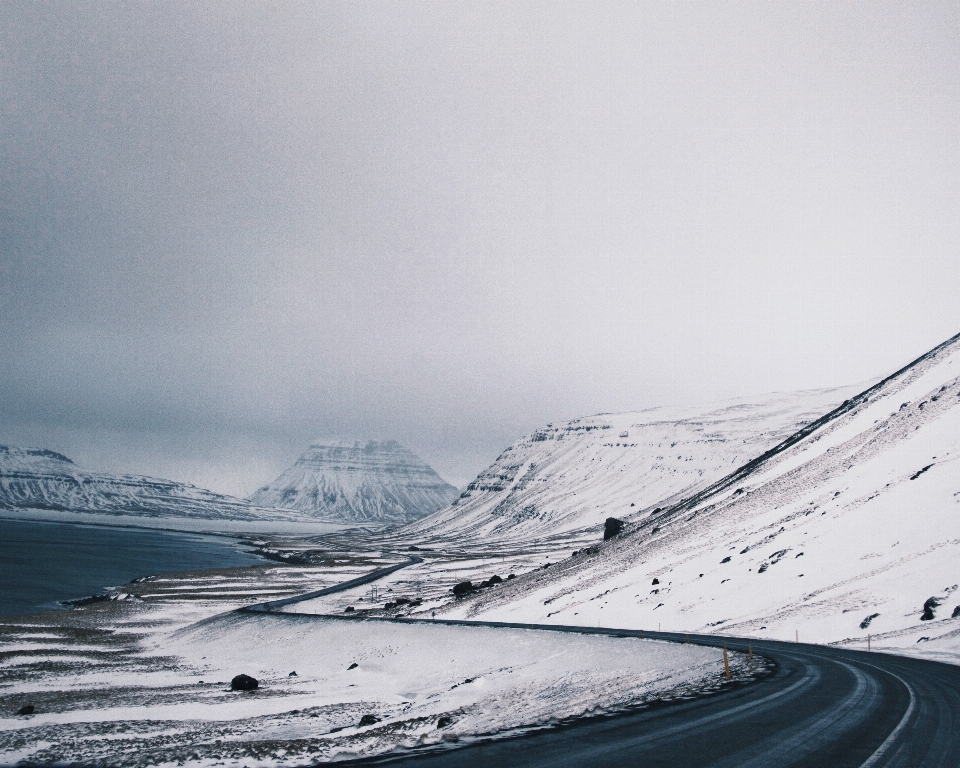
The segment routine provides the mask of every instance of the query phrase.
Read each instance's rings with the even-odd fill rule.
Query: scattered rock
[[[471,581],[464,581],[455,585],[452,590],[453,594],[458,598],[464,597],[474,590]]]
[[[729,556],[728,556],[721,560],[721,564],[727,563],[731,561],[731,557]]]
[[[952,612],[951,618],[955,618],[960,617],[960,605],[959,605],[954,608],[953,614]]]
[[[288,675],[288,677],[296,677],[298,676],[296,671],[291,671]]]
[[[512,573],[507,576],[507,580],[511,580],[515,578],[516,578],[515,574]]]
[[[372,714],[366,714],[361,717],[359,722],[358,727],[363,727],[372,725],[380,722],[380,718],[379,718]]]
[[[358,663],[354,662],[348,668],[347,667],[348,671],[356,668],[359,666]]]
[[[935,619],[935,609],[940,605],[940,601],[935,597],[930,597],[925,602],[923,606],[923,612],[920,621],[927,621]]]
[[[408,551],[420,551],[420,548],[414,545],[410,545],[408,548]]]
[[[867,629],[870,625],[873,619],[877,618],[881,614],[875,613],[866,617],[860,624],[860,629]]]
[[[656,585],[660,583],[658,578],[653,578],[652,582],[652,585]]]
[[[452,718],[449,716],[443,716],[438,719],[437,724],[437,728],[440,729],[450,726],[452,723]]]
[[[35,713],[35,706],[32,704],[27,704],[22,707],[17,711],[17,715],[22,716],[30,715]]]
[[[241,674],[234,677],[231,681],[231,690],[238,691],[245,691],[256,690],[259,685],[258,680],[245,674]]]
[[[345,613],[354,612],[355,610],[356,609],[352,606],[347,606],[344,611]]]
[[[624,525],[623,521],[613,517],[609,517],[605,520],[604,527],[604,532],[603,539],[606,541],[620,534]]]

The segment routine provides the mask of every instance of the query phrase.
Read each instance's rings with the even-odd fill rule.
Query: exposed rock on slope
[[[381,523],[393,524],[410,522],[436,511],[456,497],[457,491],[417,456],[395,441],[346,442],[346,441],[313,444],[293,466],[274,481],[255,492],[249,499],[256,505],[297,510],[310,516],[335,522]]]
[[[264,518],[264,511],[253,509],[248,502],[172,481],[133,475],[114,475],[85,471],[64,455],[48,450],[0,446],[0,508],[24,508],[148,516],[170,516],[212,519],[257,520]]]
[[[868,633],[881,646],[915,646],[917,642],[955,644],[960,636],[960,572],[960,338],[956,336],[726,477],[643,521],[590,556],[572,558],[472,603],[467,610],[492,618],[588,623],[600,619],[607,624],[686,631],[717,631],[793,640],[866,643]]]
[[[659,408],[620,414],[604,414],[546,427],[520,439],[474,480],[454,505],[405,528],[401,533],[425,542],[456,539],[482,543],[492,540],[527,540],[591,527],[599,531],[608,516],[633,520],[709,485],[826,412],[857,392],[855,387],[743,398],[696,408]]]

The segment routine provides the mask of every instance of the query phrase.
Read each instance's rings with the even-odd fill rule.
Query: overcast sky
[[[290,464],[314,437],[394,438],[409,446],[454,484],[465,484],[518,436],[542,424],[595,413],[858,382],[890,372],[960,330],[960,18],[957,3],[630,3],[574,2],[45,3],[3,1],[0,16],[0,443],[52,447],[88,468],[160,475],[244,496]]]

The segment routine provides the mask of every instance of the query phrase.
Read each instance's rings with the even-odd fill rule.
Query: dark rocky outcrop
[[[464,581],[455,585],[452,589],[453,594],[458,598],[464,597],[472,592],[474,588],[471,581]]]
[[[618,535],[622,532],[624,524],[623,521],[613,517],[609,517],[605,520],[604,527],[604,532],[603,539],[606,541]]]
[[[35,706],[32,704],[28,704],[23,706],[17,711],[17,715],[22,716],[30,715],[35,713]]]
[[[935,619],[935,609],[940,605],[940,601],[935,597],[930,597],[925,602],[923,606],[923,612],[921,616],[921,621],[927,621]]]
[[[246,674],[240,674],[231,679],[231,690],[238,691],[247,691],[256,690],[259,686],[258,680]]]
[[[452,718],[449,716],[441,716],[437,722],[437,728],[440,729],[445,728],[452,724]]]
[[[359,722],[358,727],[364,727],[379,723],[381,719],[372,714],[364,714],[361,718]]]
[[[955,618],[960,617],[960,605],[959,605],[954,608],[953,614],[952,612],[951,618]]]
[[[359,667],[358,663],[354,662],[347,668],[349,670],[348,671]]]

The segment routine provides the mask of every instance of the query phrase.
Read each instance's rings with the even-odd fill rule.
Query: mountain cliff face
[[[628,518],[641,516],[703,488],[774,445],[855,393],[856,387],[744,398],[694,408],[656,408],[637,412],[598,415],[542,428],[513,444],[470,484],[456,503],[400,531],[425,542],[457,539],[475,543],[498,540],[519,542],[591,528],[599,531],[606,517]]]
[[[960,648],[960,591],[957,567],[960,554],[960,334],[874,386],[868,388],[722,478],[636,520],[620,536],[591,551],[574,556],[467,609],[490,619],[589,623],[600,619],[616,626],[724,633],[815,642],[838,642],[866,646],[870,634],[874,647],[942,649]]]
[[[395,441],[339,442],[314,443],[290,469],[252,495],[249,501],[260,506],[297,510],[306,515],[334,522],[380,523],[391,524],[406,523],[434,512],[457,496],[457,491],[413,453]]]
[[[254,520],[264,519],[264,510],[254,510],[248,502],[172,481],[133,475],[114,475],[85,471],[64,455],[48,450],[0,446],[0,508],[23,508],[153,516],[195,517],[209,519]]]

